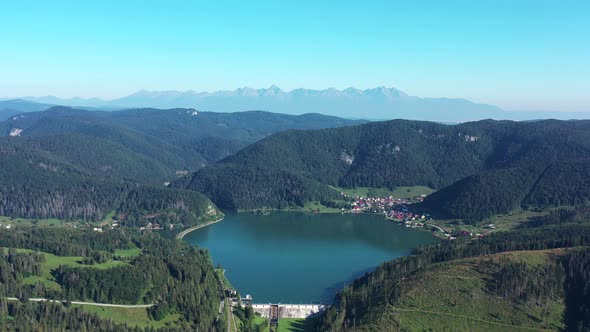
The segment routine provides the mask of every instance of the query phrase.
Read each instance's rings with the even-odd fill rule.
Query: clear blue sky
[[[238,1],[234,2],[208,1],[201,3],[194,1],[2,1],[0,12],[0,97],[51,95],[114,98],[142,89],[157,90],[204,90],[233,89],[244,86],[259,88],[275,84],[287,90],[300,87],[311,88],[366,88],[384,85],[398,88],[412,95],[428,97],[458,97],[495,104],[510,110],[543,110],[590,111],[590,1],[497,0],[445,1],[355,1],[348,4],[344,1]]]

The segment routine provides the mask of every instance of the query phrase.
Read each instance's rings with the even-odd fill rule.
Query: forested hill
[[[219,318],[220,290],[221,281],[207,252],[180,241],[168,240],[156,234],[127,229],[114,229],[101,233],[69,227],[16,227],[4,231],[0,239],[0,330],[6,331],[221,331],[225,327]],[[71,305],[73,301],[120,305],[152,305],[148,308],[133,308],[100,307],[85,305]],[[30,298],[56,299],[56,302],[32,302]],[[10,301],[11,296],[20,301]]]
[[[163,187],[164,182],[171,181],[180,175],[231,154],[248,144],[281,130],[292,128],[318,128],[340,126],[361,122],[314,114],[295,116],[263,112],[219,113],[200,112],[190,109],[157,110],[146,109],[111,112],[88,111],[64,107],[53,107],[45,111],[25,113],[13,116],[0,124],[0,216],[32,218],[52,218],[97,221],[114,214],[120,221],[135,226],[142,226],[149,222],[161,224],[181,224],[185,226],[218,217],[218,211],[209,199],[199,193]]]
[[[296,116],[255,111],[249,112],[223,113],[200,112],[190,109],[177,109],[167,110],[145,109],[110,112],[87,111],[63,107],[54,107],[45,111],[25,113],[14,116],[4,122],[0,122],[0,136],[13,136],[35,138],[41,138],[34,142],[35,149],[44,149],[56,152],[62,157],[76,164],[86,153],[90,162],[103,163],[98,166],[108,170],[101,173],[124,177],[130,177],[136,180],[161,183],[174,177],[178,171],[194,170],[230,155],[247,145],[279,131],[287,129],[310,129],[342,126],[364,122],[314,114]],[[104,150],[113,150],[115,156],[104,159]],[[141,165],[137,171],[129,172],[129,163]],[[77,149],[76,144],[69,143],[81,141],[81,147]],[[66,148],[58,142],[64,137]]]
[[[320,316],[316,323],[316,331],[349,331],[466,330],[539,330],[588,331],[590,327],[590,256],[590,211],[587,207],[574,210],[562,210],[523,225],[521,229],[503,232],[496,232],[477,240],[467,241],[461,240],[449,241],[416,250],[412,255],[388,262],[349,285],[337,296],[335,305]]]
[[[56,218],[70,220],[99,221],[110,215],[131,226],[143,226],[150,222],[156,222],[162,225],[174,224],[186,227],[218,217],[220,213],[209,199],[200,193],[139,183],[121,178],[98,176],[95,172],[101,172],[101,164],[120,157],[119,164],[128,166],[129,172],[151,166],[150,160],[142,164],[130,157],[126,158],[125,152],[112,149],[110,145],[96,146],[86,143],[85,139],[78,138],[70,141],[60,136],[45,141],[29,140],[22,138],[0,138],[0,216],[20,217],[34,219]],[[62,157],[62,152],[71,156],[75,149],[68,150],[70,146],[87,149],[84,155],[77,156],[77,164],[89,165],[87,168],[77,166]],[[56,151],[51,151],[55,146],[60,146]],[[46,149],[36,148],[45,144]]]
[[[588,180],[588,164],[586,160],[590,155],[590,121],[556,121],[520,122],[487,120],[456,125],[446,125],[428,122],[394,120],[340,128],[303,131],[288,131],[276,134],[248,147],[212,166],[199,170],[187,178],[178,181],[173,185],[203,192],[222,207],[237,208],[277,207],[293,204],[301,205],[307,201],[336,195],[327,185],[347,187],[363,186],[385,187],[424,185],[441,190],[425,203],[432,207],[442,206],[443,213],[470,219],[478,219],[491,213],[505,212],[521,204],[542,205],[574,204],[587,201],[590,194],[584,185]],[[480,195],[483,190],[499,197]],[[567,183],[558,179],[567,178]]]

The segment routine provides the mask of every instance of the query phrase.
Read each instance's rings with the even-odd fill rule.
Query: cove
[[[226,271],[226,277],[242,295],[251,294],[255,303],[332,303],[335,294],[346,284],[370,271],[383,262],[409,254],[415,248],[436,242],[436,238],[428,232],[408,228],[384,219],[383,215],[359,214],[321,214],[317,215],[293,212],[275,212],[268,215],[258,215],[250,213],[229,214],[220,222],[191,232],[183,238],[186,242],[208,250],[215,264],[220,264]]]

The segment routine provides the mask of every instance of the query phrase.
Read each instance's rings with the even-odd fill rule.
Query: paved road
[[[208,223],[198,225],[184,230],[176,235],[177,240],[178,239],[181,239],[187,234],[195,230],[205,227],[223,220],[223,218],[221,218],[219,219],[214,221],[206,222]]]
[[[110,307],[133,308],[148,308],[154,306],[154,304],[133,305],[115,304],[100,303],[88,302],[75,301],[71,301],[72,304],[83,305],[89,305],[106,307]],[[64,303],[67,301],[63,301],[41,298],[29,298],[28,301],[39,302],[45,301],[58,302]],[[10,297],[6,299],[9,300],[15,301],[19,300],[18,298]]]

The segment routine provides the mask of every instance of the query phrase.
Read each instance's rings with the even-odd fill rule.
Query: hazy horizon
[[[104,1],[95,3],[60,1],[45,3],[12,2],[5,4],[0,16],[0,29],[7,52],[0,53],[0,95],[7,97],[47,96],[113,99],[123,97],[142,89],[153,91],[178,90],[212,91],[231,90],[244,86],[258,88],[276,85],[287,91],[299,88],[323,90],[332,87],[341,90],[351,86],[361,89],[387,86],[421,97],[463,98],[474,102],[495,105],[509,111],[554,111],[577,112],[590,110],[590,96],[586,91],[590,82],[590,23],[587,19],[590,3],[585,1],[553,2],[524,0],[515,4],[509,1],[479,2],[457,0],[445,2],[412,3],[381,1],[352,5],[337,2],[257,3],[227,2],[221,4],[174,1],[157,3]]]

